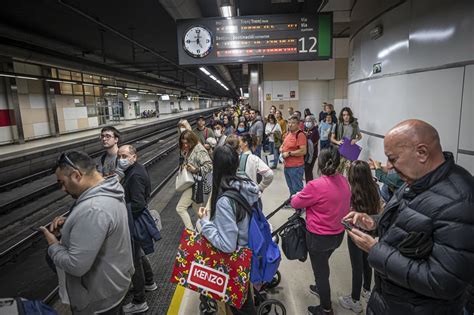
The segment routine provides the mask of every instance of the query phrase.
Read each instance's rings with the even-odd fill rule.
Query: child
[[[330,136],[334,125],[332,119],[332,115],[326,115],[325,120],[321,122],[319,127],[320,143],[320,148],[321,150],[330,146]]]

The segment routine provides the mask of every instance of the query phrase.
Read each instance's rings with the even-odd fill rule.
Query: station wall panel
[[[459,145],[459,149],[474,151],[474,65],[470,65],[465,68],[465,72],[463,94],[462,104],[461,119],[460,136]]]
[[[317,116],[321,110],[323,102],[327,101],[329,97],[329,81],[300,81],[299,84],[300,95],[299,104],[299,110],[303,113],[304,108],[309,108],[313,114]]]
[[[298,70],[299,75],[298,80],[331,80],[335,78],[335,59],[330,59],[330,60],[298,62]]]
[[[468,170],[471,174],[474,174],[474,157],[473,155],[459,154],[458,153],[458,158],[457,163],[461,166]]]

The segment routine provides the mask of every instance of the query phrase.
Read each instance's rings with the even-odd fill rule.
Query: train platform
[[[150,202],[150,208],[158,210],[161,215],[163,225],[162,240],[156,243],[155,252],[149,256],[155,276],[155,280],[158,286],[158,290],[147,293],[147,301],[150,308],[145,314],[187,315],[194,314],[199,314],[199,294],[172,283],[170,281],[173,265],[181,234],[184,228],[183,224],[175,209],[180,196],[174,189],[175,182],[172,178],[166,185]],[[305,262],[289,261],[283,255],[279,270],[281,274],[281,284],[267,293],[269,298],[279,300],[286,306],[286,314],[307,314],[307,306],[319,304],[319,299],[309,291],[309,285],[314,284],[314,278],[309,257]],[[337,300],[339,296],[350,294],[351,286],[351,268],[346,239],[336,251],[335,251],[330,260],[331,273],[330,277],[332,301],[335,314],[352,314],[352,312],[341,307]],[[288,190],[285,180],[282,165],[274,171],[274,179],[272,183],[265,191],[262,196],[265,214],[269,213],[278,207],[284,200],[288,194]],[[288,217],[293,214],[295,210],[284,208],[269,220],[273,227],[277,228],[286,222]],[[69,314],[67,307],[58,302],[53,306],[63,314]],[[198,218],[190,208],[188,209],[194,221]],[[132,297],[128,297],[125,301],[126,304]]]
[[[34,140],[30,140],[22,144],[6,144],[0,146],[0,161],[4,159],[36,152],[40,152],[46,149],[72,143],[79,142],[97,136],[99,132],[106,124],[97,128],[89,129],[82,131],[74,132],[60,135],[56,137],[52,137],[42,138]],[[145,126],[151,125],[180,117],[186,118],[191,115],[208,112],[211,109],[207,108],[190,111],[183,111],[176,113],[166,114],[162,114],[157,118],[143,118],[131,120],[125,120],[112,124],[107,124],[115,127],[122,132],[125,132]]]

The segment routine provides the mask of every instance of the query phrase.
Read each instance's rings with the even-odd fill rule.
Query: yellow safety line
[[[173,295],[173,297],[170,306],[168,310],[167,315],[178,315],[180,308],[180,307],[185,290],[186,289],[182,286],[178,285],[177,286]]]

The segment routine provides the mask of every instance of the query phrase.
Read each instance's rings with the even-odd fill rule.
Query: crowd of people
[[[363,138],[357,120],[349,107],[342,108],[338,117],[331,104],[323,104],[323,109],[317,117],[305,108],[304,115],[290,107],[287,118],[273,105],[265,117],[248,105],[239,104],[216,112],[208,124],[205,117],[199,117],[195,128],[185,119],[178,122],[180,169],[198,178],[209,191],[191,185],[182,191],[175,210],[186,228],[199,231],[219,250],[231,254],[240,246],[248,246],[249,213],[235,210],[232,199],[221,195],[228,190],[236,190],[252,205],[273,182],[275,170],[282,166],[289,194],[289,205],[306,218],[306,242],[315,281],[308,284],[310,292],[319,297],[320,304],[307,307],[310,314],[332,314],[329,258],[340,245],[347,231],[347,244],[352,272],[352,286],[350,292],[337,298],[340,306],[358,313],[364,309],[360,299],[368,300],[366,314],[472,314],[472,293],[474,249],[469,237],[474,235],[474,180],[470,173],[455,163],[452,153],[442,151],[438,133],[432,126],[421,120],[407,120],[390,129],[383,140],[387,161],[386,166],[374,159],[352,161],[341,155],[338,147],[347,141],[354,145]],[[137,150],[131,145],[118,146],[120,134],[114,127],[104,127],[100,136],[105,152],[97,162],[83,153],[74,151],[60,155],[55,172],[61,187],[76,200],[67,217],[57,217],[49,229],[43,228],[48,244],[49,259],[59,274],[61,300],[71,306],[74,314],[116,314],[121,310],[127,313],[138,313],[148,310],[145,292],[157,289],[147,255],[153,251],[153,241],[160,238],[159,231],[152,228],[148,208],[150,181],[146,170],[137,160]],[[257,314],[249,289],[248,298],[241,309],[232,308],[232,314]],[[133,282],[133,300],[122,307],[122,301],[129,288]],[[192,206],[198,219],[194,222],[188,210]],[[146,232],[136,229],[147,226]],[[313,176],[317,165],[318,177]]]

